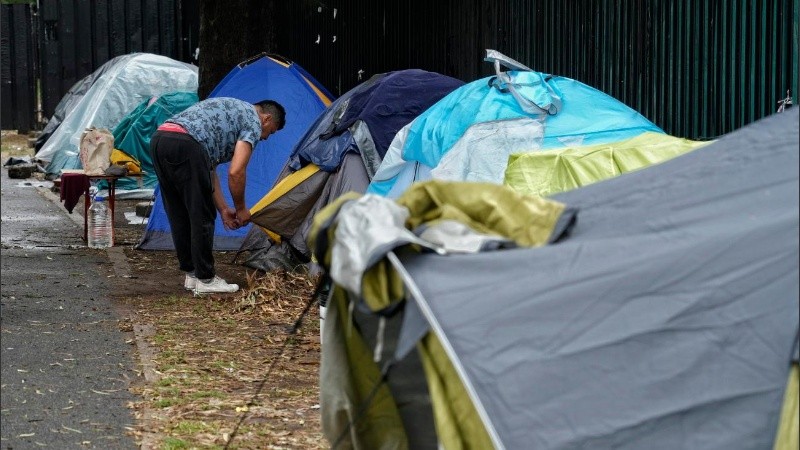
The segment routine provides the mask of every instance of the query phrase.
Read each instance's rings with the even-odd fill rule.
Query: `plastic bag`
[[[114,147],[114,138],[111,132],[107,129],[88,128],[81,136],[79,157],[86,175],[103,175],[105,171],[110,165],[110,157]]]

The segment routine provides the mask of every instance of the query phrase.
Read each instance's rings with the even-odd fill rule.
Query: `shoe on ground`
[[[195,276],[188,274],[186,274],[184,284],[184,289],[193,291],[195,288],[198,280]]]
[[[239,287],[237,284],[232,283],[228,283],[220,277],[216,276],[209,281],[197,280],[194,292],[195,295],[221,293],[232,293],[238,291]]]

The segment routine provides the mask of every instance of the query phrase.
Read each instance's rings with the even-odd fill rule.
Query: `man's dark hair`
[[[264,100],[254,104],[256,105],[262,113],[267,113],[272,115],[278,125],[278,130],[284,129],[285,121],[285,110],[283,106],[277,102],[273,100]]]

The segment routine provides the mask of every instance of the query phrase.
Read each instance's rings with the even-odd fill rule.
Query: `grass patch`
[[[220,391],[198,391],[189,394],[189,398],[193,399],[214,398],[225,398],[226,394]]]
[[[175,378],[169,377],[166,377],[159,379],[156,383],[157,386],[170,386],[176,382]]]
[[[4,159],[12,156],[19,157],[34,156],[34,149],[28,146],[28,141],[29,137],[26,135],[17,134],[16,130],[3,130],[0,136],[0,152]]]
[[[175,431],[181,434],[194,434],[204,432],[208,432],[215,431],[215,429],[204,422],[200,421],[181,421],[175,425],[174,430]]]
[[[175,438],[169,437],[165,439],[161,450],[176,450],[187,449],[189,448],[189,444],[183,440]]]
[[[162,396],[167,397],[176,397],[180,395],[181,394],[181,390],[179,388],[175,387],[163,387],[158,389],[159,392]]]
[[[164,398],[157,400],[154,402],[154,406],[159,409],[164,408],[170,407],[178,405],[182,403],[180,399],[170,398]]]

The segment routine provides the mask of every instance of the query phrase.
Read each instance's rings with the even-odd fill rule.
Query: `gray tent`
[[[574,210],[575,226],[555,232],[542,246],[451,255],[421,238],[385,239],[372,245],[373,234],[357,225],[377,220],[368,213],[358,218],[347,199],[320,214],[314,245],[335,281],[325,331],[321,376],[323,429],[330,440],[368,446],[407,445],[419,436],[437,435],[412,447],[478,448],[477,437],[499,449],[543,448],[690,449],[772,448],[780,425],[797,421],[796,404],[781,416],[781,407],[793,361],[793,382],[796,394],[798,349],[799,250],[798,111],[798,107],[731,133],[712,144],[658,165],[558,195],[551,199]],[[375,283],[367,278],[393,266],[407,296],[400,320],[397,303],[373,316],[363,311],[376,309],[369,299],[380,285],[392,296],[393,283]],[[412,363],[430,335],[437,339],[454,375]],[[409,251],[404,242],[437,248],[440,253]],[[466,396],[477,422],[457,409]],[[392,374],[397,367],[406,371],[401,378]],[[347,233],[362,243],[346,242]],[[428,415],[407,414],[413,408]],[[362,384],[371,383],[365,395]]]

